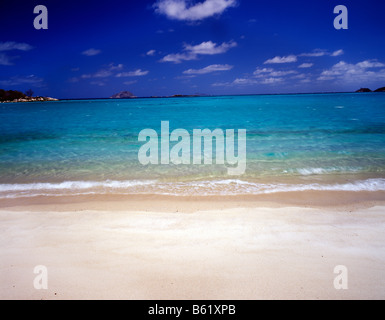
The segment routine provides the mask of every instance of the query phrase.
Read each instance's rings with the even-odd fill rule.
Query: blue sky
[[[361,87],[377,88],[385,86],[385,1],[331,0],[272,0],[268,1],[250,0],[179,0],[71,1],[44,0],[38,1],[1,0],[0,7],[2,14],[0,21],[0,88],[25,91],[31,89],[38,95],[45,95],[60,98],[102,98],[127,89],[138,96],[161,96],[177,94],[242,94],[353,91]],[[45,5],[48,10],[48,30],[36,30],[32,24],[36,15],[32,12],[36,5]],[[332,24],[336,15],[333,11],[336,5],[345,5],[348,10],[348,30],[336,30]]]

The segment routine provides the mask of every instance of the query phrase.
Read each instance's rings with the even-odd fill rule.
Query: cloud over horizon
[[[317,79],[321,81],[332,80],[338,80],[346,82],[370,82],[379,80],[384,81],[385,79],[385,69],[378,70],[378,68],[385,68],[385,64],[377,61],[378,60],[367,60],[354,64],[346,63],[345,61],[341,61],[333,66],[329,69],[323,71]]]
[[[279,64],[297,62],[299,56],[300,57],[318,57],[327,56],[336,57],[344,54],[344,53],[343,49],[337,50],[331,53],[326,50],[320,49],[316,49],[311,52],[306,53],[302,53],[297,55],[292,54],[287,56],[275,56],[274,58],[266,60],[263,64]],[[312,63],[303,63],[301,68],[306,68]],[[314,65],[313,63],[310,67]]]

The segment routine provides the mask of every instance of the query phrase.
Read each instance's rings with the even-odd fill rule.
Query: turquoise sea
[[[175,195],[254,194],[303,190],[321,190],[372,191],[385,190],[385,93],[340,94],[265,95],[167,98],[149,98],[125,100],[108,99],[104,100],[73,100],[52,102],[10,103],[0,103],[0,198],[30,197],[44,195],[113,194],[171,194]],[[145,142],[138,142],[138,134],[143,129],[150,128],[156,130],[160,136],[161,121],[169,121],[170,131],[180,128],[192,133],[193,129],[247,129],[247,164],[245,174],[237,176],[229,176],[225,165],[196,165],[192,164],[170,165],[142,165],[138,160],[138,150]]]

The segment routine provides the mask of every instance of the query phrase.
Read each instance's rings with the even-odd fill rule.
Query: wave
[[[329,184],[313,183],[307,184],[261,183],[232,179],[224,180],[202,181],[178,182],[165,182],[152,180],[104,181],[99,182],[95,181],[69,181],[58,183],[5,184],[0,184],[0,198],[15,198],[45,196],[58,196],[103,195],[111,194],[124,195],[147,194],[182,196],[202,196],[225,195],[253,195],[286,192],[315,191],[348,191],[352,192],[367,191],[372,192],[381,191],[385,191],[385,179],[381,178],[377,178],[339,184]]]
[[[41,183],[19,184],[0,184],[0,192],[13,191],[21,191],[44,190],[68,190],[79,189],[77,190],[96,188],[113,188],[111,189],[128,188],[133,186],[142,185],[146,185],[154,183],[155,181],[148,180],[146,181],[135,180],[121,181],[114,181],[109,180],[100,182],[94,181],[67,181],[59,183]]]
[[[339,167],[319,168],[313,168],[309,167],[311,168],[299,168],[295,170],[297,172],[301,175],[307,176],[308,175],[318,175],[334,173],[355,173],[363,170],[363,168],[355,167],[356,168],[350,167]],[[293,171],[294,170],[287,170],[289,171]]]

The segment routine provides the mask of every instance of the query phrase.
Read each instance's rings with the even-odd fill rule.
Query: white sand
[[[106,211],[91,211],[87,210],[63,212],[47,211],[0,211],[0,299],[352,299],[385,299],[385,207],[378,206],[351,212],[346,209],[318,209],[293,207],[269,208],[243,208],[203,211],[193,213],[171,212]],[[48,269],[48,289],[36,290],[33,285],[34,275],[33,270],[36,265],[45,265]],[[333,285],[335,275],[333,271],[336,265],[345,265],[348,269],[348,290],[336,290]]]

